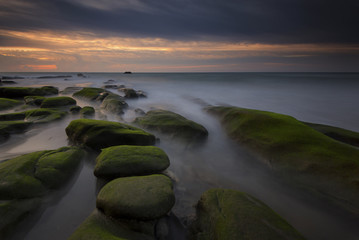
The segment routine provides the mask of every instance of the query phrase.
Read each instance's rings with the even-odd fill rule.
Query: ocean
[[[23,79],[10,79],[17,82],[16,86],[39,86],[50,85],[58,87],[60,91],[68,87],[103,87],[108,80],[114,80],[111,84],[122,85],[144,91],[148,97],[127,101],[129,108],[121,118],[109,114],[105,117],[109,120],[130,123],[136,118],[135,109],[139,108],[145,111],[158,108],[171,110],[205,126],[209,132],[208,140],[202,145],[195,147],[187,146],[162,136],[158,144],[169,156],[171,163],[168,172],[175,181],[176,204],[173,210],[174,220],[170,228],[171,239],[184,239],[187,225],[194,217],[196,203],[205,190],[218,187],[240,190],[255,196],[276,211],[308,239],[356,239],[359,234],[359,217],[344,212],[303,190],[284,182],[277,176],[255,156],[228,138],[217,119],[203,111],[204,107],[210,105],[228,105],[270,111],[290,115],[302,121],[325,124],[340,127],[359,132],[359,93],[359,73],[135,73],[131,74],[113,73],[83,73],[85,77],[78,76],[77,73],[2,73],[3,76],[19,76]],[[96,195],[102,183],[93,176],[94,156],[83,162],[76,176],[63,189],[47,199],[46,206],[28,221],[22,223],[24,231],[18,232],[13,239],[66,239],[87,216],[94,210]],[[64,129],[73,118],[69,117],[56,123],[34,128],[24,134],[14,135],[5,143],[0,145],[0,161],[21,154],[41,150],[58,148],[69,144]],[[79,106],[91,105],[87,102],[78,101]],[[94,118],[103,119],[104,114],[97,114]],[[107,89],[117,93],[116,89]]]

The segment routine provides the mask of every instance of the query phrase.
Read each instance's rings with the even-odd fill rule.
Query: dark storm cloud
[[[233,0],[160,0],[153,1],[137,0],[124,0],[120,1],[112,0],[36,0],[28,1],[12,0],[14,1],[0,0],[0,28],[10,30],[58,30],[87,31],[108,36],[155,37],[184,40],[221,39],[231,41],[242,41],[268,43],[359,43],[359,32],[357,28],[359,24],[359,5],[357,0],[330,1],[318,0],[253,0],[249,1]]]

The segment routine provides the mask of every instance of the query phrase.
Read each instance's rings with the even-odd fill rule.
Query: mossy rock
[[[41,156],[38,160],[36,166],[35,177],[41,181],[46,187],[51,188],[56,188],[60,186],[74,173],[85,154],[85,151],[75,147],[64,147],[59,149],[48,152]]]
[[[0,87],[0,96],[8,98],[23,98],[26,96],[39,96],[54,95],[58,94],[58,89],[52,86],[45,86],[40,88],[20,87]]]
[[[197,206],[197,218],[192,227],[193,231],[193,239],[200,240],[214,239],[218,240],[239,239],[263,240],[270,239],[305,239],[295,229],[276,213],[262,202],[245,193],[237,191],[224,189],[211,189],[202,194],[201,198]]]
[[[95,114],[95,109],[93,107],[89,106],[86,106],[82,108],[79,112],[82,118],[90,118],[94,116]]]
[[[41,203],[41,199],[37,198],[32,198],[28,199],[24,199],[4,201],[0,201],[0,239],[7,239],[15,229],[16,225],[21,221],[28,215],[39,207]]]
[[[101,93],[104,93],[105,91],[104,89],[100,88],[83,88],[83,89],[79,91],[74,93],[73,96],[73,97],[80,98],[92,101],[94,101],[98,99],[100,97]]]
[[[69,87],[65,88],[63,91],[59,92],[64,95],[67,95],[72,94],[81,90],[83,88],[81,87]]]
[[[82,108],[79,106],[72,106],[71,108],[70,106],[69,112],[73,114],[76,114],[80,112]]]
[[[116,114],[123,114],[124,112],[123,110],[127,108],[128,106],[128,105],[121,96],[114,94],[111,93],[105,97],[101,105],[101,108],[111,113]]]
[[[36,106],[40,106],[45,99],[45,97],[41,96],[25,96],[24,98],[25,104],[30,105]]]
[[[98,210],[95,210],[75,231],[69,238],[68,240],[155,240],[154,236],[130,229],[127,225],[106,216]]]
[[[21,101],[16,100],[12,99],[4,98],[0,98],[0,111],[3,110],[5,110],[13,108],[19,105],[23,104],[23,102]]]
[[[0,143],[1,143],[7,140],[10,136],[10,134],[18,133],[22,133],[26,131],[32,124],[31,122],[17,121],[0,121]]]
[[[152,145],[155,143],[155,139],[154,135],[148,133],[140,129],[122,123],[98,120],[86,119],[77,119],[79,120],[74,120],[68,125],[66,129],[66,133],[70,140],[71,141],[76,144],[81,144],[96,150],[100,150],[107,147],[119,145]]]
[[[70,97],[62,96],[60,97],[55,97],[45,98],[42,103],[40,107],[43,108],[58,108],[72,106],[77,104],[76,100]]]
[[[83,153],[79,148],[65,147],[56,150],[40,151],[19,156],[15,158],[1,162],[0,165],[0,199],[32,198],[44,195],[47,191],[49,186],[51,188],[61,185],[71,173],[80,160]]]
[[[111,181],[102,188],[97,197],[96,204],[97,208],[101,209],[108,216],[115,218],[119,218],[143,220],[148,220],[157,219],[167,214],[172,208],[175,202],[175,199],[171,179],[163,175],[155,174],[155,175],[119,178]]]
[[[302,122],[305,124],[329,137],[330,137],[338,141],[349,144],[354,146],[359,147],[359,133],[341,128],[322,124],[318,124],[306,122]]]
[[[170,165],[169,160],[167,155],[164,151],[157,147],[153,146],[130,146],[125,145],[121,146],[116,146],[103,149],[101,153],[97,158],[94,173],[97,177],[108,179],[112,179],[120,177],[147,175],[161,172],[166,169]]]
[[[359,199],[358,188],[359,190],[359,149],[353,147],[349,145],[341,143],[319,132],[290,116],[269,112],[247,109],[232,107],[209,107],[208,111],[221,117],[221,121],[229,135],[240,143],[245,145],[254,152],[262,156],[266,163],[283,175],[304,184],[306,187],[315,189],[319,193],[323,193],[334,201],[343,201],[344,206],[352,211],[359,212],[359,207],[357,203]]]
[[[61,119],[66,116],[67,112],[61,111],[62,110],[51,109],[47,109],[43,108],[45,109],[35,109],[22,112],[5,114],[1,114],[0,117],[0,121],[12,121],[23,120],[27,122],[40,123],[46,123]]]
[[[183,139],[189,141],[201,140],[207,138],[208,132],[203,126],[185,118],[182,116],[173,112],[164,110],[153,110],[148,112],[147,112],[145,116],[136,118],[134,123],[138,124],[140,126],[150,130],[153,130],[170,135],[173,137]]]

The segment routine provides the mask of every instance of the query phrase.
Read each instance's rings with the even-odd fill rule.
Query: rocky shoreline
[[[10,238],[14,232],[21,231],[16,225],[41,206],[45,197],[63,186],[74,173],[81,162],[89,153],[97,155],[94,175],[106,182],[97,195],[93,212],[68,239],[169,239],[169,216],[175,203],[175,182],[166,170],[170,164],[170,159],[163,150],[155,146],[159,139],[154,134],[163,135],[182,144],[199,144],[207,139],[209,132],[205,127],[174,112],[162,109],[154,109],[140,115],[130,124],[121,122],[121,115],[130,107],[126,100],[143,96],[142,91],[121,87],[88,88],[67,88],[61,94],[55,86],[46,86],[38,88],[14,87],[0,87],[0,111],[13,111],[0,114],[0,143],[5,143],[12,134],[26,132],[34,126],[42,126],[59,120],[70,115],[74,118],[64,130],[69,138],[69,145],[58,149],[30,153],[0,162],[0,238],[5,239]],[[269,112],[233,107],[206,107],[206,111],[219,117],[229,136],[261,157],[268,166],[293,182],[303,184],[309,189],[322,193],[344,209],[357,213],[358,187],[359,150],[355,147],[359,140],[358,133],[323,125],[301,122],[289,116]],[[303,239],[303,236],[284,219],[262,202],[244,192],[222,188],[205,191],[196,205],[197,215],[187,226],[187,239]],[[92,119],[99,109],[118,116],[120,121],[97,120]],[[98,105],[98,109],[91,106],[80,107],[76,105],[79,100]],[[117,89],[119,94],[105,89]]]

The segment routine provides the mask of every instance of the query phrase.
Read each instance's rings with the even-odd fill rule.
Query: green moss
[[[23,155],[0,163],[0,199],[27,198],[35,197],[43,195],[46,191],[46,189],[43,185],[40,180],[34,178],[35,167],[38,160],[41,156],[48,151],[41,151]]]
[[[41,200],[38,198],[33,198],[29,199],[22,199],[18,200],[0,201],[0,238],[3,239],[7,239],[13,231],[18,223],[25,217],[40,206]]]
[[[0,98],[0,111],[3,110],[5,110],[16,107],[17,106],[22,104],[23,102],[16,100],[5,98]]]
[[[204,192],[197,206],[197,218],[193,225],[193,239],[203,240],[206,239],[224,240],[231,239],[249,239],[253,240],[274,239],[304,239],[300,234],[281,217],[262,202],[247,194],[238,191],[222,189],[212,189]]]
[[[122,111],[129,106],[127,104],[121,96],[111,93],[109,95],[105,97],[101,105],[101,108],[111,113],[116,114],[121,114],[125,113]]]
[[[45,123],[61,119],[66,116],[67,113],[63,111],[52,109],[32,109],[34,110],[23,111],[25,112],[14,113],[4,114],[0,115],[0,121],[8,121],[23,120],[27,122],[41,123]]]
[[[155,238],[149,235],[134,231],[129,228],[125,225],[112,219],[107,217],[99,211],[95,210],[76,230],[70,237],[68,240],[130,240],[154,240]]]
[[[44,100],[46,98],[42,96],[25,96],[24,98],[25,104],[29,105],[40,106]]]
[[[72,142],[76,144],[82,144],[91,148],[98,150],[108,147],[118,145],[151,145],[155,143],[155,138],[153,135],[146,132],[142,130],[125,124],[114,122],[97,120],[85,119],[79,119],[71,122],[66,129],[67,135]]]
[[[35,177],[41,180],[44,185],[49,188],[56,188],[62,185],[74,172],[79,164],[85,153],[84,151],[78,148],[72,147],[64,147],[59,149],[49,152],[41,156],[38,161],[36,165]]]
[[[17,121],[0,121],[0,134],[2,131],[2,133],[6,132],[7,133],[21,133],[27,130],[29,126],[33,125],[32,124],[31,122]]]
[[[41,106],[41,108],[53,108],[64,107],[69,106],[76,105],[76,100],[70,97],[60,96],[62,97],[57,97],[45,98],[42,103]]]
[[[155,130],[169,135],[187,140],[194,140],[203,139],[208,136],[208,132],[203,126],[196,123],[192,121],[187,119],[180,115],[169,111],[163,110],[153,110],[148,112],[147,112],[145,116],[136,118],[135,123],[144,128],[151,130]]]
[[[343,204],[349,207],[350,204],[356,205],[359,195],[357,190],[359,189],[359,150],[349,145],[341,143],[328,137],[306,125],[292,117],[280,114],[255,110],[231,107],[210,107],[207,111],[221,116],[222,122],[229,135],[255,152],[261,155],[275,170],[300,182],[311,188],[318,190],[335,199],[343,199],[348,202]],[[355,211],[359,210],[350,209]]]
[[[50,86],[47,86],[39,88],[21,87],[0,87],[0,96],[8,98],[22,98],[26,96],[37,96],[54,95],[58,94],[58,89],[54,87]]]
[[[47,188],[57,187],[61,184],[72,174],[82,157],[83,151],[77,148],[65,147],[56,150],[42,151],[26,154],[0,163],[0,199],[29,198],[41,196],[47,192]]]
[[[102,150],[101,154],[97,157],[96,162],[97,162],[95,167],[94,174],[98,177],[109,179],[113,179],[119,177],[146,175],[150,174],[159,173],[166,169],[169,165],[169,161],[168,157],[164,151],[157,147],[151,146],[129,146],[125,145],[123,146],[116,146],[108,148]]]
[[[359,133],[341,128],[326,125],[304,122],[303,123],[320,132],[326,135],[327,136],[339,141],[358,147],[359,147]]]
[[[73,97],[82,98],[89,100],[94,101],[99,97],[101,93],[105,92],[105,90],[101,88],[83,88],[83,89],[79,91],[74,93],[73,96]]]
[[[93,107],[89,106],[86,106],[82,108],[79,113],[80,113],[81,117],[84,118],[89,118],[94,116],[95,114],[95,109]]]
[[[106,215],[116,218],[120,218],[144,220],[148,220],[160,218],[169,212],[173,206],[175,202],[174,194],[172,188],[172,183],[170,179],[163,175],[148,175],[150,176],[118,178],[105,185],[98,194],[96,204],[98,208],[103,210]]]

